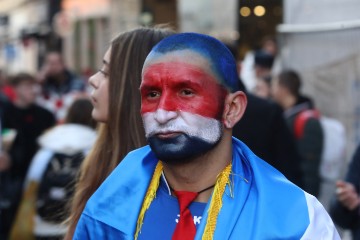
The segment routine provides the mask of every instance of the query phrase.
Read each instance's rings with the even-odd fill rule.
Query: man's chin
[[[176,136],[163,138],[164,137],[153,136],[148,138],[149,145],[155,154],[158,159],[166,163],[171,164],[182,164],[190,162],[195,158],[207,152],[213,148],[219,142],[211,143],[199,138],[186,135],[187,134],[177,134]]]

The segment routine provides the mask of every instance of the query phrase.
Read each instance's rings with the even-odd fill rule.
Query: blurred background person
[[[38,140],[40,148],[34,157],[29,168],[25,182],[24,192],[22,200],[11,234],[11,239],[22,239],[22,240],[35,238],[40,239],[54,240],[63,238],[67,229],[63,222],[68,217],[67,206],[68,202],[73,193],[78,170],[82,161],[92,146],[96,138],[96,134],[95,130],[96,122],[92,119],[91,114],[93,108],[90,99],[84,98],[79,98],[74,101],[70,107],[65,118],[65,122],[49,130],[40,136]]]
[[[1,212],[1,229],[6,237],[14,218],[21,195],[23,182],[30,163],[38,148],[36,140],[45,130],[51,127],[55,124],[55,119],[52,113],[35,103],[37,92],[37,86],[35,78],[31,75],[24,73],[20,73],[11,79],[11,84],[14,89],[16,96],[14,103],[10,103],[8,107],[4,111],[2,122],[2,129],[12,129],[16,131],[16,136],[9,150],[10,161],[7,169],[4,169],[1,173],[0,191],[3,198],[7,198],[10,202],[9,206]]]
[[[76,97],[78,93],[83,93],[86,89],[86,84],[84,80],[79,78],[72,72],[68,69],[66,67],[60,52],[51,51],[46,54],[44,63],[39,72],[37,77],[41,85],[41,94],[38,99],[38,103],[45,107],[51,111],[56,115],[57,120],[61,121],[64,117],[68,108]]]
[[[291,70],[282,71],[277,77],[274,78],[272,88],[272,96],[276,102],[277,102],[281,105],[285,112],[284,113],[288,126],[296,140],[298,150],[302,158],[301,165],[304,175],[303,179],[304,183],[303,189],[309,193],[317,197],[319,196],[321,182],[320,173],[320,166],[323,148],[323,130],[320,122],[317,116],[313,116],[305,121],[301,135],[297,136],[295,127],[297,126],[296,121],[300,121],[301,113],[312,108],[313,104],[302,97],[300,97],[301,80],[299,74]]]
[[[259,97],[266,99],[271,99],[271,76],[269,75],[267,76],[266,76],[256,79],[256,82],[254,90],[254,94]]]
[[[243,80],[244,84],[248,90],[252,92],[255,87],[257,78],[262,78],[263,76],[270,75],[275,72],[279,71],[278,69],[280,65],[277,56],[278,50],[277,43],[275,38],[270,36],[266,36],[263,40],[260,48],[252,50],[247,52],[241,64],[240,78]]]
[[[345,180],[338,180],[336,184],[336,196],[333,200],[330,210],[330,214],[336,224],[342,228],[351,230],[353,240],[360,240],[360,198],[359,194],[360,190],[360,144],[356,150],[354,154],[351,162],[347,170]]]
[[[267,77],[271,77],[272,73],[272,68],[274,61],[274,56],[262,49],[260,50],[255,51],[254,62],[255,80],[261,79]]]
[[[122,33],[112,40],[111,45],[104,55],[103,61],[103,65],[99,71],[91,77],[89,81],[93,89],[92,95],[93,103],[93,107],[92,115],[95,120],[101,123],[99,129],[99,135],[91,151],[84,161],[81,167],[80,174],[70,212],[69,225],[69,229],[65,239],[72,239],[73,234],[77,223],[87,201],[104,180],[119,163],[127,153],[136,148],[146,145],[145,135],[140,114],[140,95],[139,88],[141,81],[141,71],[146,57],[154,45],[164,38],[174,33],[174,32],[168,29],[152,28],[140,28],[134,30]]]

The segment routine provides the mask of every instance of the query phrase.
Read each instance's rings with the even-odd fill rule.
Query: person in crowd
[[[16,98],[13,104],[11,102],[4,112],[2,122],[2,128],[16,130],[16,136],[9,150],[9,154],[10,160],[7,169],[3,169],[2,173],[1,189],[3,197],[7,198],[11,201],[8,207],[2,211],[0,220],[2,229],[7,234],[13,221],[21,195],[23,182],[31,160],[39,147],[36,140],[45,130],[51,127],[55,124],[55,118],[53,114],[44,108],[35,103],[37,94],[36,90],[37,86],[35,78],[31,75],[24,73],[20,73],[10,80],[16,94]]]
[[[80,171],[80,177],[71,207],[71,214],[69,220],[69,229],[65,239],[71,239],[78,220],[84,208],[87,201],[104,180],[123,158],[127,153],[136,148],[146,145],[145,133],[142,126],[142,122],[139,110],[140,108],[140,99],[139,88],[141,80],[141,70],[147,55],[155,44],[164,38],[174,33],[173,31],[167,28],[140,28],[122,33],[112,40],[111,45],[105,54],[102,68],[94,75],[89,80],[93,90],[92,96],[94,108],[92,114],[93,118],[100,123],[97,140],[94,147],[84,161]]]
[[[352,233],[353,240],[360,240],[360,193],[360,146],[359,144],[354,154],[351,162],[348,168],[345,180],[341,180],[337,181],[336,186],[336,196],[331,205],[330,214],[336,224],[345,229],[350,229]]]
[[[253,93],[257,96],[266,99],[271,99],[271,76],[266,76],[256,79],[256,82],[255,87]]]
[[[34,157],[29,168],[25,182],[24,192],[21,204],[11,234],[11,239],[29,239],[29,237],[35,238],[39,240],[43,239],[52,240],[63,239],[67,229],[65,225],[62,224],[68,214],[66,206],[73,191],[75,180],[80,164],[94,143],[96,138],[96,133],[94,129],[96,125],[95,121],[91,118],[92,106],[91,101],[86,98],[79,98],[74,101],[68,111],[64,124],[60,124],[41,135],[38,140],[40,148]]]
[[[277,42],[275,38],[271,36],[266,36],[262,41],[261,48],[249,51],[245,56],[242,62],[240,72],[240,77],[243,81],[247,89],[251,92],[253,92],[256,84],[257,79],[262,77],[266,74],[267,75],[271,75],[278,74],[280,70],[280,63],[277,57],[278,53],[278,49]]]
[[[129,153],[92,196],[87,203],[76,228],[74,239],[202,239],[340,239],[331,219],[320,203],[315,198],[287,180],[282,174],[252,153],[246,145],[232,136],[232,128],[241,118],[246,108],[247,98],[239,84],[236,63],[230,51],[219,41],[209,36],[195,33],[183,33],[167,37],[154,47],[146,59],[144,64],[140,88],[141,96],[141,111],[146,135],[149,145]]]
[[[274,56],[267,52],[263,50],[257,50],[256,52],[255,50],[254,63],[254,68],[256,79],[256,80],[268,77],[271,77],[271,71],[273,64],[274,60]]]
[[[320,167],[323,148],[323,130],[320,122],[318,116],[312,116],[305,121],[301,121],[304,117],[303,112],[312,108],[313,104],[300,95],[301,81],[299,74],[292,70],[285,70],[278,75],[274,80],[274,84],[272,86],[272,95],[275,101],[279,103],[285,111],[284,114],[290,129],[295,137],[298,149],[302,159],[301,164],[303,172],[304,190],[315,196],[319,196],[321,180],[319,168]],[[303,122],[303,127],[299,135],[297,129],[299,125],[298,122]]]
[[[77,96],[85,91],[86,85],[85,81],[79,78],[72,72],[68,69],[66,67],[60,52],[51,51],[46,54],[44,62],[38,74],[37,78],[41,85],[41,94],[37,100],[39,104],[44,106],[51,111],[56,115],[58,121],[62,121],[66,114],[68,108]]]

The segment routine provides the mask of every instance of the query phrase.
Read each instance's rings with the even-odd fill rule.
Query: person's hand
[[[0,172],[4,171],[9,169],[10,165],[10,159],[9,155],[5,152],[0,151]]]
[[[343,206],[350,210],[354,210],[356,208],[360,205],[360,198],[356,191],[356,190],[353,184],[346,182],[340,180],[336,182],[336,193],[338,201],[342,203]]]

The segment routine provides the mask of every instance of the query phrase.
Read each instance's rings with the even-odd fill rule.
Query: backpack
[[[45,221],[56,223],[61,223],[66,219],[67,215],[67,204],[74,191],[74,185],[80,165],[84,157],[82,152],[71,155],[68,155],[60,153],[54,153],[45,170],[39,184],[36,206],[37,214]]]
[[[343,124],[339,121],[333,118],[322,116],[320,114],[317,110],[313,110],[309,109],[301,112],[296,116],[294,124],[294,134],[296,139],[300,139],[303,135],[305,125],[307,121],[311,118],[315,118],[319,120],[323,130],[324,139],[323,140],[323,148],[320,167],[319,171],[322,179],[330,181],[334,181],[340,178],[343,165],[345,161],[346,143],[346,139],[345,128]]]

